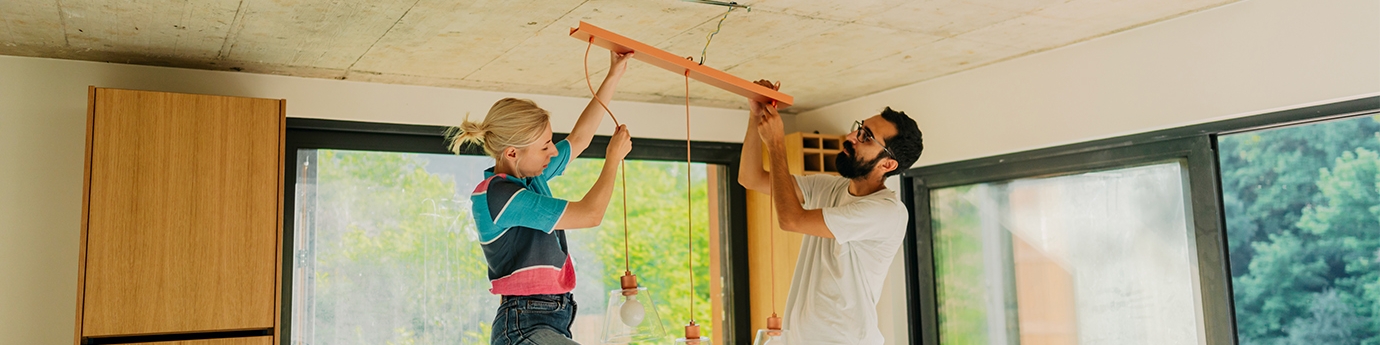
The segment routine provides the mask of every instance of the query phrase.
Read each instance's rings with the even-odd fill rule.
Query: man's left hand
[[[780,141],[784,141],[784,126],[781,118],[775,106],[770,104],[761,104],[761,116],[757,117],[759,122],[757,128],[760,136],[766,143],[774,143]]]

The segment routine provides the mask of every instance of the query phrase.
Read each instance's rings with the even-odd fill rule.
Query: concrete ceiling
[[[697,57],[727,8],[672,0],[513,0],[491,1],[420,0],[168,0],[4,0],[0,2],[0,54],[290,75],[296,76],[512,92],[588,97],[581,66],[586,44],[568,37],[568,30],[582,20],[680,55]],[[706,65],[751,80],[766,78],[780,80],[798,103],[788,111],[800,112],[1000,61],[1055,48],[1229,3],[1236,0],[837,0],[745,0],[753,9],[732,11],[708,49]],[[683,76],[636,62],[630,66],[616,99],[683,104],[685,95]],[[692,82],[691,103],[702,106],[744,108],[740,96]],[[607,66],[607,52],[596,47],[588,59],[595,85]]]

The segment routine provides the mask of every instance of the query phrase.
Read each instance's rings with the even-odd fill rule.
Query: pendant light
[[[773,315],[767,319],[767,328],[763,329],[759,329],[755,336],[754,345],[782,345],[791,344],[787,337],[787,331],[782,328],[782,321],[774,312]]]
[[[774,234],[776,230],[775,224],[777,220],[775,214],[774,186],[773,181],[769,178],[768,182],[769,192],[769,216],[767,221],[769,236],[769,247],[770,253],[769,258],[770,272],[771,276],[770,295],[772,310],[772,315],[767,318],[767,325],[765,329],[759,329],[756,333],[754,340],[754,345],[786,345],[791,344],[787,337],[787,331],[783,329],[781,318],[777,316],[776,312],[775,265]],[[774,103],[766,106],[775,106]]]
[[[637,286],[636,276],[625,270],[625,274],[620,280],[620,289],[610,291],[608,295],[609,301],[607,305],[604,321],[604,327],[602,339],[602,343],[619,343],[657,341],[665,338],[665,332],[648,288]]]
[[[686,91],[685,95],[686,105],[686,169],[685,173],[687,181],[686,193],[687,197],[687,272],[690,284],[690,293],[687,297],[690,301],[689,321],[684,328],[684,337],[675,340],[674,344],[703,345],[712,345],[711,338],[701,335],[699,326],[694,320],[695,293],[694,284],[693,257],[693,224],[692,217],[693,213],[691,167],[691,153],[689,87],[689,78],[690,70],[684,72]]]
[[[700,327],[694,320],[693,237],[691,215],[692,211],[691,174],[689,79],[693,77],[708,84],[749,98],[756,101],[769,102],[773,105],[789,106],[794,99],[774,89],[758,85],[703,65],[708,47],[713,37],[717,34],[728,14],[740,7],[750,11],[750,7],[732,2],[727,3],[703,0],[684,0],[728,7],[716,30],[708,36],[698,64],[691,56],[682,59],[670,53],[582,22],[579,27],[571,29],[570,36],[577,39],[587,40],[590,46],[599,45],[614,52],[626,52],[641,51],[635,57],[656,66],[673,71],[682,70],[686,80],[687,206],[687,241],[688,255],[687,272],[690,276],[690,318],[684,329],[684,337],[675,340],[675,344],[712,345],[709,337],[701,336]],[[648,290],[636,284],[636,277],[628,267],[620,281],[621,289],[610,291],[608,308],[606,312],[604,342],[626,342],[630,339],[643,339],[652,340],[662,336],[663,330]],[[624,203],[625,261],[627,256],[626,183],[624,183]],[[589,47],[585,54],[585,78],[591,94],[598,100],[589,78],[587,62]],[[623,327],[637,330],[627,332],[627,337],[616,336]],[[607,111],[608,106],[599,100],[600,105]]]
[[[605,343],[624,343],[660,340],[666,336],[655,303],[648,288],[639,286],[635,275],[631,272],[630,265],[628,226],[627,220],[626,173],[625,164],[620,164],[620,179],[622,187],[623,217],[625,271],[620,280],[620,288],[609,291],[601,341]],[[622,125],[603,101],[599,99],[589,79],[588,64],[588,55],[594,41],[591,36],[584,58],[585,74],[587,84],[592,96],[605,110],[615,123],[615,128]]]

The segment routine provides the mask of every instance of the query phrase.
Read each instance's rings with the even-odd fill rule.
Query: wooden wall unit
[[[777,220],[771,217],[771,202],[768,194],[749,190],[747,194],[749,241],[749,273],[752,278],[750,283],[751,323],[753,330],[766,328],[766,318],[774,312],[780,315],[783,311],[803,237],[801,234],[782,231]],[[826,135],[795,132],[785,136],[788,171],[793,175],[829,174],[838,175],[834,160],[841,150],[842,135]],[[775,297],[773,311],[773,272]],[[770,241],[774,235],[775,245]],[[764,160],[768,157],[764,150]],[[764,167],[771,170],[763,161]]]
[[[275,336],[278,319],[284,125],[284,100],[263,99],[94,88],[89,91],[86,174],[78,293],[76,343],[81,344],[83,338],[195,333],[241,330],[270,330]],[[258,344],[254,337],[183,343],[192,344]]]

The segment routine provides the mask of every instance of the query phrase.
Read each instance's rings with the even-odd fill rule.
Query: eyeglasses
[[[872,130],[863,125],[863,121],[855,121],[850,132],[855,133],[856,139],[861,143],[871,142],[875,140],[890,157],[895,157],[895,155],[885,144],[876,138]]]

